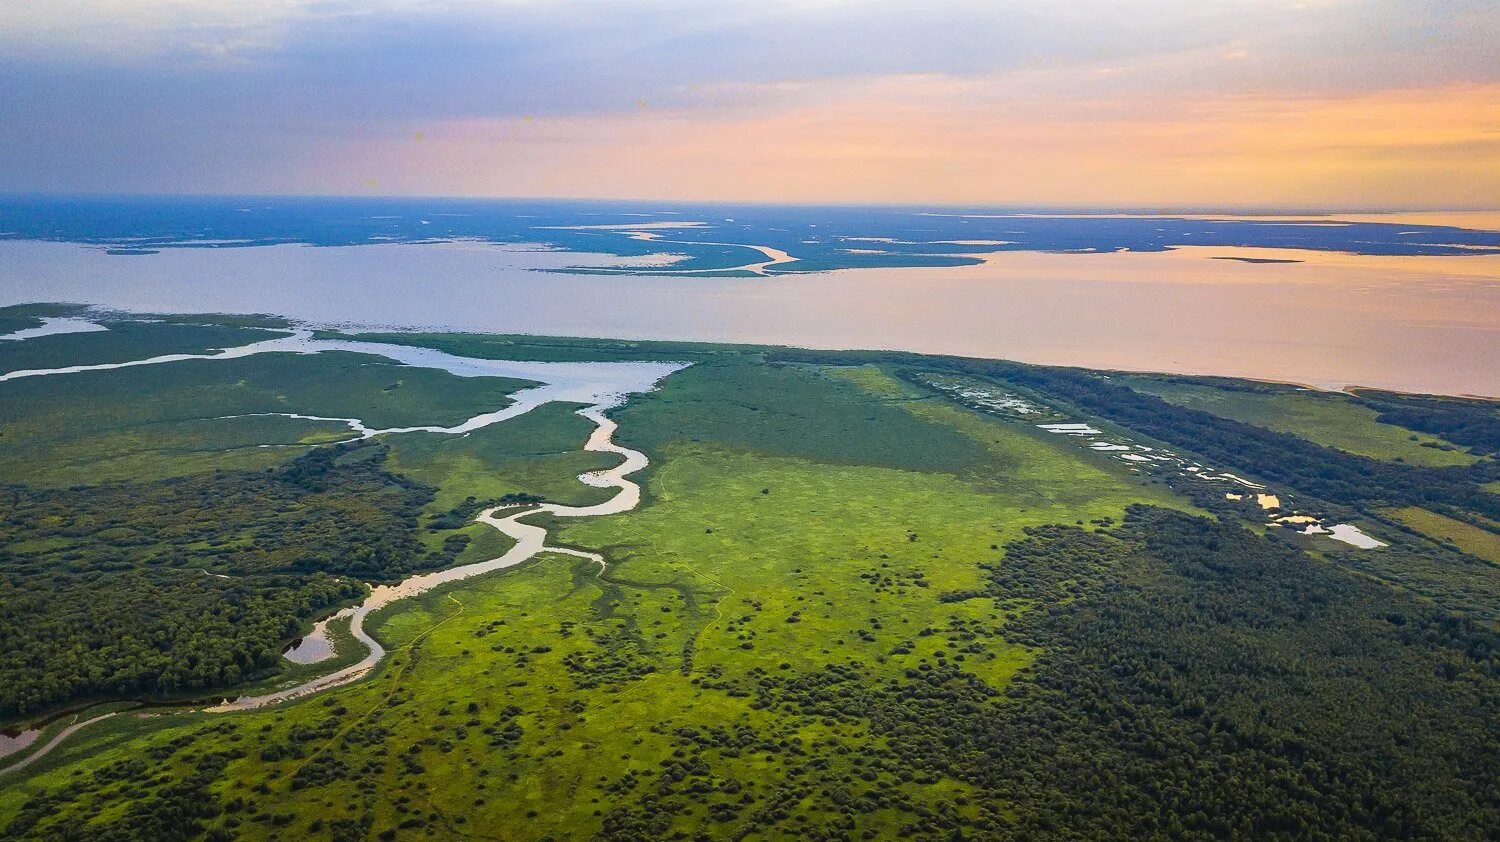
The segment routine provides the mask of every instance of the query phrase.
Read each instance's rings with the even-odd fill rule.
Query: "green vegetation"
[[[1500,566],[1463,552],[1458,547],[1435,542],[1395,519],[1378,514],[1371,518],[1381,524],[1380,535],[1390,545],[1375,551],[1362,551],[1320,536],[1308,537],[1298,534],[1294,527],[1279,528],[1280,538],[1292,545],[1307,549],[1313,556],[1347,569],[1363,573],[1383,581],[1400,590],[1426,600],[1455,616],[1467,617],[1486,624],[1492,629],[1500,628]]]
[[[561,362],[582,361],[687,361],[722,356],[732,356],[757,350],[751,346],[729,346],[713,343],[675,342],[535,336],[522,334],[430,333],[418,332],[363,332],[352,334],[330,330],[321,330],[314,333],[316,338],[347,339],[430,348],[470,358]]]
[[[75,698],[122,695],[162,696],[232,685],[279,670],[279,649],[314,617],[363,593],[359,579],[390,579],[504,548],[503,536],[471,527],[457,533],[420,530],[416,520],[433,499],[432,489],[381,470],[384,449],[361,449],[376,461],[327,462],[340,451],[307,448],[351,435],[344,424],[273,417],[224,417],[267,411],[357,417],[378,425],[450,424],[509,403],[509,393],[529,383],[499,378],[462,378],[361,355],[333,353],[312,356],[279,354],[17,380],[0,385],[0,467],[13,484],[4,495],[0,567],[7,609],[0,618],[4,657],[0,717],[33,711]],[[330,470],[338,481],[324,488],[307,471]]]
[[[738,450],[801,457],[821,462],[874,465],[972,475],[998,465],[982,444],[949,427],[925,423],[885,396],[865,392],[858,384],[829,376],[817,367],[793,364],[769,365],[752,358],[732,358],[696,364],[665,381],[657,391],[634,401],[619,413],[621,442],[654,455],[668,442],[680,440],[715,442]]]
[[[1364,404],[1377,411],[1381,422],[1422,430],[1471,447],[1478,452],[1500,457],[1500,407],[1494,399],[1409,395],[1362,388],[1354,393]]]
[[[870,770],[865,758],[882,747],[863,722],[790,715],[755,701],[763,679],[856,660],[892,680],[936,657],[963,659],[991,687],[1002,687],[1033,655],[999,636],[1006,611],[940,601],[939,594],[980,583],[973,559],[1000,559],[998,547],[1031,526],[1059,520],[1118,518],[1141,493],[1130,482],[1044,446],[1033,454],[1042,462],[1005,468],[995,459],[984,487],[949,473],[835,462],[841,436],[818,439],[825,450],[795,457],[752,452],[732,427],[683,426],[675,436],[667,431],[688,394],[701,401],[765,399],[774,408],[786,383],[822,384],[837,397],[811,414],[845,438],[875,436],[889,423],[924,436],[964,436],[811,369],[746,366],[710,373],[632,404],[621,417],[653,433],[663,457],[647,488],[652,505],[621,517],[565,524],[559,541],[609,548],[609,572],[575,559],[545,558],[517,571],[391,607],[377,622],[376,633],[393,648],[406,647],[374,682],[329,694],[338,717],[317,701],[237,718],[246,757],[229,761],[214,790],[225,793],[213,823],[239,834],[266,835],[278,825],[332,832],[331,819],[371,829],[430,826],[441,836],[459,825],[514,828],[522,838],[609,833],[626,839],[659,824],[729,828],[752,821],[790,833],[843,820],[844,808],[813,793],[848,776],[871,807],[854,819],[857,828],[885,832],[951,809],[970,789],[953,779],[904,784],[898,771]],[[1031,448],[1029,434],[976,418],[994,439],[1016,438]],[[811,800],[807,819],[777,816],[786,800]],[[138,737],[142,746],[178,739],[191,728]],[[259,801],[255,816],[226,810],[235,797]],[[222,738],[207,734],[203,751],[222,751]],[[169,764],[173,780],[190,775],[187,763]],[[354,808],[327,816],[326,799]],[[726,444],[707,440],[710,430],[731,438]],[[273,796],[253,792],[264,779]],[[128,756],[109,748],[98,759]],[[97,796],[81,792],[79,808]]]
[[[230,714],[131,711],[89,727],[0,787],[0,839],[672,839],[1485,838],[1500,821],[1500,571],[1470,544],[1437,544],[1421,535],[1481,529],[1493,462],[1438,467],[1362,456],[1328,438],[1339,417],[1370,446],[1400,447],[1354,402],[1280,430],[1174,404],[1089,372],[902,355],[441,335],[450,353],[695,360],[695,364],[616,410],[617,440],[651,455],[639,509],[593,520],[541,517],[554,545],[601,551],[608,566],[557,553],[391,604],[366,623],[391,653],[367,680],[268,709]],[[13,485],[0,524],[0,568],[19,578],[0,615],[0,646],[31,710],[37,699],[183,692],[226,682],[229,655],[256,657],[234,667],[260,689],[335,668],[359,656],[343,627],[332,663],[276,669],[276,650],[368,580],[497,555],[509,539],[470,520],[484,506],[543,499],[586,505],[607,495],[574,479],[618,458],[579,450],[591,426],[568,405],[552,405],[463,437],[410,433],[352,445],[286,448],[269,468],[204,473],[76,488]],[[162,368],[132,384],[160,407],[127,410],[126,388],[68,420],[66,394],[37,393],[61,445],[117,428],[170,430],[197,423],[188,406],[283,405],[311,414],[434,418],[500,400],[517,384],[403,374],[397,396],[375,387],[395,368],[350,354]],[[1161,481],[1024,421],[969,410],[926,386],[933,375],[966,377],[1273,483],[1310,509],[1378,526],[1390,547],[1364,552],[1266,523],[1255,506],[1196,508]],[[93,680],[124,657],[120,687],[43,681],[56,661]],[[0,420],[0,459],[21,436],[31,409]],[[101,628],[136,647],[89,662]],[[264,428],[244,436],[335,435],[338,429]]]
[[[956,360],[950,366],[967,373],[988,376],[1053,397],[1078,408],[1083,414],[1100,417],[1155,439],[1327,501],[1357,508],[1430,503],[1471,511],[1488,517],[1500,517],[1500,499],[1484,491],[1478,484],[1490,479],[1496,463],[1488,461],[1464,468],[1430,468],[1376,460],[1317,445],[1307,439],[1224,418],[1199,410],[1176,406],[1153,395],[1142,394],[1105,376],[1079,369],[1029,367],[1012,363]]]
[[[364,594],[360,579],[394,579],[418,569],[449,564],[463,544],[446,545],[447,552],[426,552],[414,535],[415,514],[430,498],[430,490],[382,471],[378,446],[317,449],[281,468],[260,472],[222,472],[151,483],[119,483],[51,490],[14,486],[4,489],[0,531],[0,594],[6,607],[0,628],[0,717],[11,717],[80,698],[136,695],[161,696],[235,684],[278,667],[281,648],[308,619]]]
[[[1500,533],[1488,530],[1417,507],[1386,510],[1384,513],[1436,540],[1448,542],[1468,554],[1500,565]]]
[[[614,466],[620,461],[618,456],[582,451],[582,445],[594,428],[592,423],[576,414],[576,405],[548,404],[505,423],[486,427],[461,437],[426,433],[405,434],[390,438],[390,469],[439,489],[430,511],[447,511],[469,497],[484,501],[519,492],[538,494],[547,499],[572,505],[588,505],[609,499],[613,491],[584,485],[576,480],[578,474]]]
[[[125,321],[109,321],[107,331],[46,336],[15,342],[0,342],[0,372],[122,362],[170,354],[201,354],[224,348],[244,345],[282,335],[261,329],[215,324],[180,324]]]
[[[281,330],[290,330],[296,325],[287,318],[270,314],[194,313],[185,314],[156,314],[151,317],[153,321],[171,324],[210,325]]]
[[[35,304],[13,305],[0,307],[0,335],[41,326],[43,317],[56,317],[76,315],[83,309],[76,305],[39,303]]]
[[[326,637],[333,650],[332,656],[314,663],[302,664],[283,659],[278,669],[262,679],[233,687],[237,695],[252,695],[295,686],[322,675],[333,672],[359,662],[367,655],[367,648],[350,634],[350,618],[335,616],[327,622],[325,629]],[[293,642],[301,641],[300,637]]]
[[[508,406],[510,393],[531,383],[503,378],[461,378],[438,370],[407,367],[384,358],[340,352],[314,354],[263,354],[228,360],[188,361],[52,377],[33,377],[0,383],[0,472],[11,481],[54,487],[110,479],[155,479],[221,468],[258,468],[278,464],[294,454],[260,444],[302,446],[340,440],[352,434],[346,424],[271,417],[231,417],[273,412],[360,419],[374,427],[456,424],[474,415]]]
[[[996,712],[972,692],[899,712],[896,733],[920,733],[915,745],[947,748],[927,754],[943,767],[970,771],[1010,800],[1017,837],[1358,838],[1482,838],[1500,819],[1493,788],[1500,771],[1500,740],[1493,728],[1499,684],[1496,635],[1237,527],[1153,508],[1136,507],[1110,539],[1066,528],[1036,531],[1030,540],[1012,546],[982,595],[1001,602],[1031,597],[1053,606],[1024,614],[1013,634],[1043,650],[1030,674],[1006,693],[1013,708]],[[830,708],[844,707],[842,696],[823,701]]]
[[[576,479],[579,474],[611,467],[618,463],[618,456],[582,451],[582,445],[593,428],[592,423],[577,415],[573,405],[548,404],[507,422],[480,429],[462,437],[416,432],[391,438],[388,464],[392,470],[438,489],[423,513],[422,539],[429,549],[438,549],[459,535],[470,541],[455,562],[468,563],[502,555],[511,540],[488,525],[471,522],[482,508],[505,501],[532,502],[544,499],[571,505],[590,505],[608,500],[613,491],[585,485]]]
[[[1477,457],[1442,439],[1384,422],[1379,412],[1346,394],[1300,390],[1269,384],[1226,386],[1217,381],[1191,378],[1131,376],[1124,380],[1134,389],[1161,397],[1172,403],[1281,432],[1294,434],[1313,442],[1361,456],[1436,467],[1472,464]]]

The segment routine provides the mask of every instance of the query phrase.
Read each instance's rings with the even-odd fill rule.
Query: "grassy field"
[[[1377,421],[1378,412],[1355,403],[1346,396],[1334,393],[1272,390],[1264,391],[1243,391],[1141,376],[1124,378],[1131,388],[1157,395],[1170,402],[1278,431],[1297,435],[1319,444],[1378,459],[1395,460],[1435,467],[1472,464],[1477,459],[1462,449],[1433,436]]]
[[[1417,507],[1406,508],[1385,510],[1385,514],[1436,540],[1450,542],[1465,553],[1500,565],[1500,535],[1443,515]]]
[[[621,442],[653,454],[668,442],[683,440],[713,442],[735,449],[776,455],[795,456],[828,463],[879,465],[914,470],[975,475],[996,462],[983,444],[950,427],[925,423],[887,396],[865,391],[858,383],[829,376],[823,368],[800,364],[766,365],[752,358],[733,358],[698,364],[666,380],[658,390],[633,401],[619,413]]]
[[[312,445],[347,438],[350,430],[342,423],[267,417],[225,418],[231,416],[270,412],[358,418],[373,426],[446,425],[510,404],[510,393],[530,383],[502,378],[460,378],[438,370],[401,366],[383,358],[339,352],[312,355],[266,354],[228,360],[190,361],[54,377],[26,378],[0,383],[0,473],[12,481],[55,486],[115,479],[153,479],[221,468],[256,468],[278,463]]]
[[[607,500],[613,491],[586,486],[576,480],[578,473],[614,466],[620,457],[583,451],[582,446],[593,429],[593,423],[576,414],[577,405],[547,404],[510,421],[477,430],[465,437],[415,432],[390,437],[389,468],[440,489],[432,505],[434,511],[447,510],[469,496],[485,500],[520,491],[535,494],[572,505],[587,505]]]

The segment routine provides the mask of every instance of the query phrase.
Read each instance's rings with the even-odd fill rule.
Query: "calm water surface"
[[[1426,392],[1500,396],[1500,256],[1390,257],[1285,250],[1190,247],[1162,253],[1063,254],[1018,252],[990,256],[983,265],[951,268],[857,269],[805,275],[735,279],[680,276],[575,275],[541,270],[594,263],[592,256],[462,243],[314,247],[297,245],[212,249],[166,249],[157,254],[116,257],[86,245],[32,241],[0,241],[0,303],[74,301],[139,311],[272,312],[315,322],[588,336],[780,343],[819,348],[890,348],[1094,367],[1227,375],[1295,381],[1326,387],[1365,385]],[[1303,261],[1252,264],[1231,257]],[[620,265],[620,258],[597,256],[597,265]],[[668,258],[635,258],[642,266]]]

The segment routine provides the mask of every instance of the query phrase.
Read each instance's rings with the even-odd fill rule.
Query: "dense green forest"
[[[231,685],[278,667],[281,646],[310,618],[365,593],[364,580],[396,580],[418,569],[445,566],[468,540],[460,535],[441,552],[426,551],[416,536],[416,515],[432,496],[432,490],[382,470],[382,447],[349,445],[316,449],[278,468],[261,471],[224,471],[152,482],[51,489],[11,486],[0,489],[0,715],[8,718],[79,698],[144,695],[157,696]]]
[[[1500,778],[1500,664],[1495,633],[1235,526],[1139,506],[1107,538],[1065,527],[1040,531],[1009,548],[983,596],[999,600],[1036,599],[1048,607],[1026,614],[1013,633],[1044,650],[1028,679],[1006,690],[1011,716],[992,719],[977,712],[927,740],[974,764],[971,773],[1017,802],[1018,835],[1243,838],[1478,838],[1500,821],[1495,785]],[[943,711],[925,714],[941,723]]]

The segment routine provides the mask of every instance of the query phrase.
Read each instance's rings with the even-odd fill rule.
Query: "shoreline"
[[[1192,247],[1169,251],[1092,254],[1001,252],[980,265],[906,270],[867,268],[802,273],[703,278],[680,274],[596,274],[591,260],[588,274],[566,274],[551,255],[474,252],[429,245],[373,246],[337,250],[268,246],[251,249],[184,249],[125,261],[65,243],[0,242],[0,258],[38,280],[25,286],[0,277],[0,301],[22,303],[41,297],[88,302],[119,310],[265,313],[268,309],[307,324],[393,326],[434,330],[794,347],[828,350],[869,349],[1020,361],[1034,364],[1288,381],[1334,388],[1355,385],[1419,394],[1500,396],[1500,377],[1483,364],[1500,338],[1500,256],[1421,258],[1323,256],[1322,261],[1261,266],[1208,258],[1233,254],[1231,249]],[[271,279],[297,277],[297,297],[276,294]],[[382,295],[394,285],[410,292],[399,304]]]

